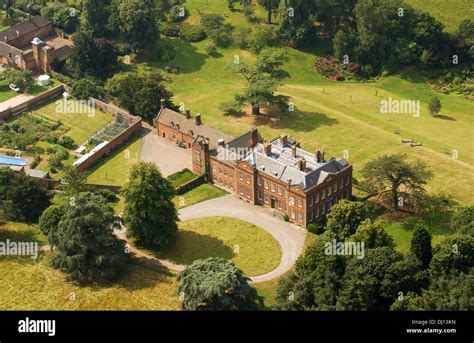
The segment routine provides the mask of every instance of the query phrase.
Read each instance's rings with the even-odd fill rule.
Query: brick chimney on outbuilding
[[[190,109],[186,109],[185,114],[186,119],[191,119],[191,113]]]
[[[195,124],[199,126],[200,125],[202,124],[201,115],[202,114],[196,114],[195,117]]]
[[[166,100],[165,99],[161,99],[160,102],[160,106],[161,108],[165,108],[166,106]]]

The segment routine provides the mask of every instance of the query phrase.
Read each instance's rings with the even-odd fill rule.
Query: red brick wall
[[[236,169],[221,162],[211,157],[210,162],[210,170],[209,172],[210,176],[209,178],[212,183],[229,191],[236,192],[236,176]]]
[[[191,149],[191,146],[195,138],[191,136],[182,133],[175,129],[163,124],[158,122],[157,125],[157,130],[159,137],[165,138],[172,142],[183,142],[188,145],[186,146]]]
[[[119,145],[126,141],[132,134],[141,130],[142,126],[142,121],[140,118],[139,120],[118,136],[111,141],[90,157],[82,163],[75,168],[79,172],[83,172],[94,163]]]

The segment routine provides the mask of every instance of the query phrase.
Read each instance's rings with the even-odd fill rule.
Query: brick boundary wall
[[[42,104],[54,98],[63,93],[65,89],[64,85],[60,85],[55,87],[37,96],[22,103],[17,105],[18,106],[8,108],[0,112],[0,119],[6,119],[28,110],[32,107]]]
[[[206,181],[204,175],[199,175],[199,176],[178,187],[175,191],[177,195],[181,195],[205,183],[206,183]]]

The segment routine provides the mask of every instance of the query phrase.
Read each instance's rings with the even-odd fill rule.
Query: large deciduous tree
[[[13,174],[13,177],[9,181],[4,196],[3,212],[10,219],[18,221],[36,221],[42,213],[50,204],[50,199],[46,191],[42,188],[31,178],[23,174]]]
[[[84,0],[82,3],[83,12],[82,13],[82,22],[86,29],[91,31],[95,37],[104,37],[108,32],[108,22],[111,11],[110,13],[111,0]]]
[[[395,154],[393,155],[383,155],[368,163],[364,166],[362,171],[364,178],[364,184],[367,189],[377,195],[387,192],[391,192],[391,203],[392,209],[397,210],[399,207],[399,193],[401,185],[405,187],[405,193],[410,194],[410,192],[425,192],[423,187],[432,176],[432,174],[424,163],[420,161],[413,163],[407,162],[407,156],[403,154]]]
[[[287,56],[281,52],[269,50],[263,50],[254,65],[247,65],[243,63],[234,63],[232,67],[235,72],[241,74],[247,82],[247,87],[245,91],[235,96],[235,100],[240,107],[248,103],[252,109],[252,114],[259,115],[262,107],[267,106],[277,106],[280,110],[284,110],[288,103],[289,97],[275,94],[281,83],[280,81],[286,73],[281,68],[283,64],[287,61]]]
[[[430,267],[431,270],[438,275],[441,274],[457,273],[461,272],[468,273],[470,268],[474,267],[474,236],[455,234],[446,238],[433,249],[433,255]]]
[[[146,49],[152,48],[159,36],[158,21],[158,15],[157,2],[154,0],[114,0],[112,4],[112,13],[109,21],[112,28],[117,32],[122,35],[124,39],[130,46],[133,50]]]
[[[178,292],[182,298],[182,307],[186,310],[211,310],[215,311],[244,310],[256,310],[261,301],[255,289],[248,284],[249,279],[244,276],[243,272],[232,263],[222,258],[211,257],[209,258],[195,261],[182,272],[178,275],[178,279],[181,283],[178,288]]]
[[[73,38],[74,43],[73,52],[66,65],[68,72],[77,79],[87,77],[100,78],[102,79],[108,76],[115,67],[117,63],[117,54],[105,40],[95,38],[90,31],[81,31],[74,35]]]
[[[392,237],[386,232],[380,224],[374,222],[370,219],[365,219],[357,228],[355,234],[351,236],[348,240],[356,242],[364,242],[365,249],[371,249],[384,246],[393,247],[394,245]]]
[[[352,202],[347,200],[343,200],[332,206],[331,210],[327,216],[326,230],[334,235],[336,239],[343,241],[347,238],[356,233],[356,231],[360,224],[367,219],[371,218],[372,214],[371,208],[366,203],[360,202]]]
[[[125,108],[132,113],[141,117],[147,122],[151,124],[158,113],[160,109],[160,99],[165,99],[168,108],[174,108],[171,99],[173,95],[162,83],[163,79],[159,73],[137,74],[139,73],[120,73],[115,75],[107,81],[104,89],[111,97],[115,98],[119,105]]]
[[[100,196],[87,193],[77,196],[73,204],[66,205],[64,215],[57,225],[54,236],[51,227],[49,237],[51,244],[56,246],[56,252],[52,260],[53,267],[68,272],[68,279],[79,282],[102,281],[114,280],[121,275],[127,260],[127,255],[124,241],[117,238],[112,231],[115,222],[114,209]]]
[[[125,200],[124,219],[127,229],[127,236],[136,239],[138,244],[146,246],[155,246],[161,249],[168,247],[173,243],[176,237],[178,226],[177,227],[178,215],[172,200],[175,192],[170,182],[163,177],[157,167],[151,163],[140,162],[133,167],[130,176],[129,182],[124,186],[123,195]]]

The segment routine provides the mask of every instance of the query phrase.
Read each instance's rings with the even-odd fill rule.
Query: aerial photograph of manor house
[[[250,311],[254,313],[379,311],[381,316],[412,311],[473,311],[474,303],[474,1],[461,0],[0,0],[0,311],[194,311]]]

